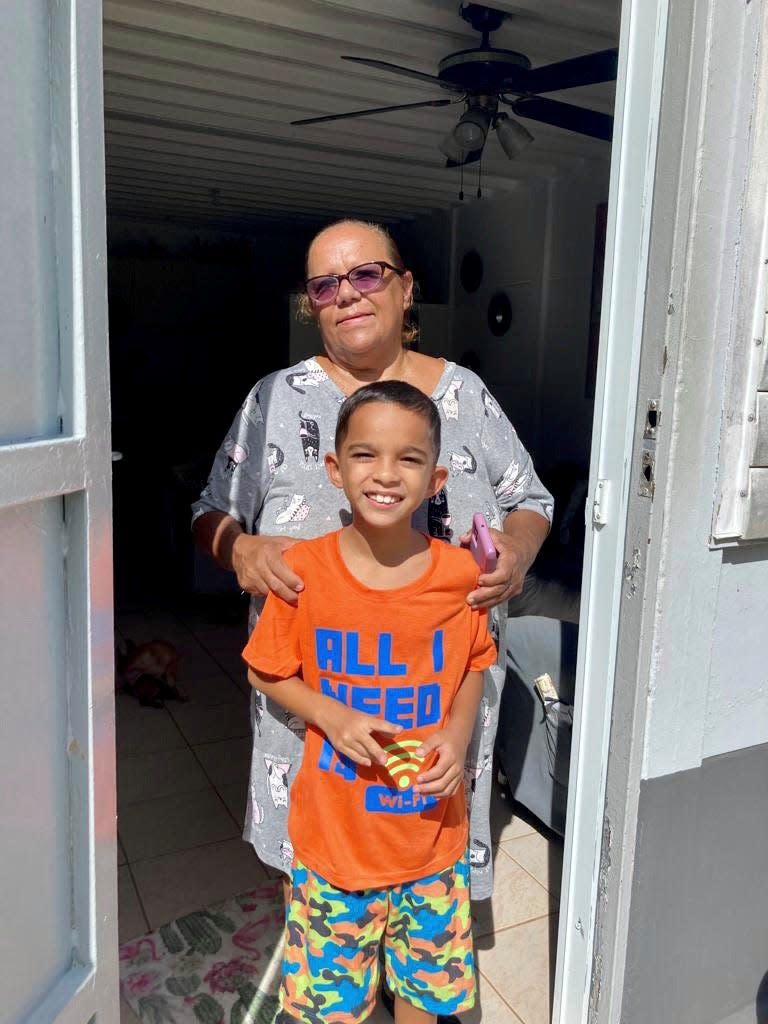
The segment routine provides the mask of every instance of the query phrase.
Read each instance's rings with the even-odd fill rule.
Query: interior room
[[[466,365],[480,375],[511,420],[556,501],[556,520],[522,596],[510,602],[507,679],[501,705],[493,812],[494,898],[473,905],[481,1005],[462,1021],[544,1023],[550,1020],[575,677],[586,492],[593,411],[611,147],[619,0],[494,0],[492,8],[429,0],[104,0],[104,90],[108,223],[117,679],[133,646],[161,640],[159,675],[178,655],[178,684],[188,700],[153,692],[143,703],[128,689],[116,693],[122,1021],[272,1021],[282,921],[279,882],[241,838],[251,745],[247,682],[240,654],[247,632],[247,602],[234,579],[193,548],[189,507],[205,484],[212,459],[244,397],[259,378],[318,352],[319,335],[295,316],[307,243],[322,225],[346,216],[381,223],[390,230],[418,283],[419,350]],[[386,112],[307,124],[291,122],[404,104]],[[527,71],[598,53],[596,58],[526,80]],[[508,77],[495,93],[486,84],[501,66]],[[548,694],[533,682],[546,672],[554,689]],[[379,1009],[374,1024],[391,1019]]]

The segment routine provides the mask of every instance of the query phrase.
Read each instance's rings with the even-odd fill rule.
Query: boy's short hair
[[[353,392],[343,403],[340,409],[335,435],[335,448],[338,453],[348,432],[350,418],[361,407],[372,402],[384,402],[397,405],[420,416],[426,421],[430,441],[436,462],[439,456],[441,444],[441,422],[435,403],[419,389],[403,381],[395,380],[383,380],[366,385]]]

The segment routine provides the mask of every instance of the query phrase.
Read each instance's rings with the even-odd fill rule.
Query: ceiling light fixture
[[[459,146],[454,136],[454,128],[448,134],[441,142],[438,147],[441,152],[451,161],[457,164],[462,164],[466,155],[466,151]]]
[[[494,126],[500,143],[508,159],[514,159],[529,145],[534,141],[534,137],[521,123],[502,112],[495,117]]]
[[[473,153],[476,160],[482,150],[496,113],[498,102],[496,96],[478,96],[473,98],[465,111],[449,134],[443,139],[438,148],[452,163],[474,162],[469,158]]]
[[[453,138],[459,149],[466,153],[481,148],[484,144],[491,121],[491,112],[478,106],[471,106],[461,117],[453,131]]]

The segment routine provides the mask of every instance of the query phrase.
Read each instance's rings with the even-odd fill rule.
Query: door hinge
[[[610,497],[610,482],[605,479],[598,479],[596,486],[592,504],[592,522],[594,526],[604,526],[608,520],[609,505]]]

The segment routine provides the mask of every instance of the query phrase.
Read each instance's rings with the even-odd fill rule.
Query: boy
[[[484,614],[465,603],[479,572],[469,553],[412,530],[411,514],[446,483],[447,469],[436,464],[440,448],[440,421],[433,402],[416,388],[399,381],[382,381],[358,389],[340,408],[334,451],[324,459],[332,485],[343,488],[351,506],[352,523],[340,531],[292,546],[285,557],[306,584],[295,607],[271,595],[244,651],[251,683],[307,723],[305,755],[291,792],[289,832],[294,849],[292,895],[287,912],[280,1020],[319,1024],[352,1024],[365,1019],[374,1007],[382,939],[388,988],[395,993],[396,1024],[434,1024],[437,1014],[457,1013],[473,1006],[475,989],[466,851],[468,829],[462,771],[482,692],[482,671],[497,657]]]

